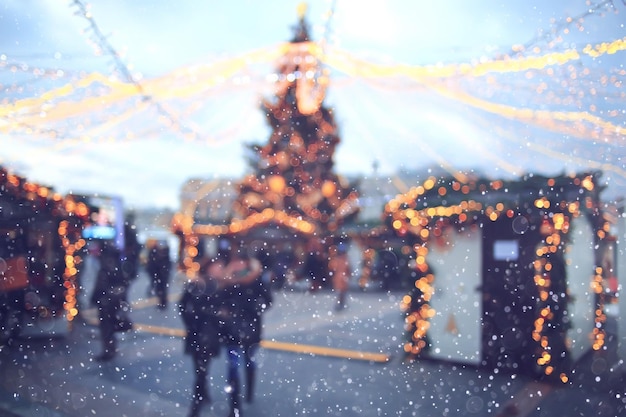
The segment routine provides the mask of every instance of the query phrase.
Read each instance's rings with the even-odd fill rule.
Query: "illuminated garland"
[[[591,4],[578,16],[561,18],[524,45],[513,45],[510,54],[468,63],[442,65],[416,66],[402,64],[382,65],[361,59],[337,48],[328,48],[327,41],[331,18],[334,13],[334,2],[328,13],[324,38],[321,42],[283,43],[277,47],[263,48],[235,57],[231,57],[205,65],[194,65],[181,68],[161,77],[141,80],[132,73],[117,51],[102,32],[87,4],[81,0],[73,0],[70,4],[77,16],[86,20],[88,26],[84,32],[93,46],[97,56],[105,55],[111,58],[123,80],[95,73],[85,75],[58,88],[24,99],[13,102],[5,100],[0,107],[0,132],[50,137],[71,144],[79,142],[88,143],[101,140],[102,132],[142,112],[151,104],[161,116],[156,119],[187,140],[206,140],[208,135],[203,135],[186,120],[184,124],[175,109],[166,105],[167,100],[205,96],[210,89],[221,88],[230,80],[232,85],[251,82],[248,75],[241,77],[242,72],[259,63],[268,63],[282,56],[283,61],[291,55],[305,52],[321,63],[315,68],[285,75],[298,78],[299,107],[304,114],[312,113],[321,103],[328,81],[328,68],[320,69],[323,64],[351,76],[365,79],[397,77],[412,79],[421,84],[433,85],[434,81],[481,77],[489,74],[519,72],[542,69],[580,60],[582,55],[596,58],[606,54],[614,54],[626,50],[626,38],[585,46],[580,50],[553,51],[575,25],[582,32],[584,19],[594,15],[601,16],[606,11],[619,12],[611,0],[605,0]],[[504,116],[533,122],[567,134],[598,139],[595,127],[602,127],[604,135],[620,134],[621,127],[585,113],[535,112],[531,110],[508,108],[461,96],[461,100]],[[14,62],[4,57],[0,61],[0,66],[14,73],[54,80],[75,76],[71,70],[36,68],[26,63]],[[130,101],[120,115],[100,120],[90,119],[88,115]],[[578,125],[572,130],[565,126],[551,126],[555,121],[564,120],[569,122],[587,119],[593,124],[589,130]],[[144,136],[127,132],[113,132],[108,140],[126,140]],[[454,88],[448,85],[444,89],[449,96],[459,98]],[[23,91],[16,85],[5,85],[5,91]],[[67,121],[67,126],[42,126],[61,121]],[[95,124],[102,125],[100,129],[87,130]],[[81,121],[69,120],[81,116]],[[157,129],[151,135],[163,133]],[[59,101],[73,96],[71,100]]]
[[[282,225],[286,226],[300,233],[307,234],[312,234],[316,229],[314,224],[302,219],[274,209],[268,208],[259,213],[254,213],[242,220],[234,220],[228,225],[215,226],[213,225],[195,225],[193,231],[200,235],[209,235],[216,236],[220,235],[244,233],[253,228],[273,222]]]
[[[431,307],[429,302],[434,292],[433,282],[435,278],[433,273],[430,270],[426,262],[426,257],[428,250],[426,246],[422,244],[417,244],[414,248],[416,255],[416,268],[419,277],[414,284],[415,288],[411,290],[410,294],[405,295],[401,301],[400,306],[401,310],[406,313],[405,322],[405,330],[408,339],[403,346],[403,348],[408,357],[415,357],[428,348],[427,332],[430,327],[430,319],[435,316],[436,311]]]
[[[174,216],[172,223],[172,230],[184,236],[184,251],[183,268],[189,277],[193,277],[199,271],[200,265],[196,259],[198,252],[197,246],[200,242],[199,236],[211,236],[213,237],[242,234],[256,227],[273,223],[285,226],[299,233],[306,235],[311,235],[316,231],[316,226],[312,223],[297,217],[288,215],[287,213],[268,208],[259,213],[254,213],[242,220],[234,220],[228,224],[220,225],[212,225],[194,224],[193,218],[185,216],[179,213]]]
[[[77,300],[78,290],[77,280],[79,271],[78,267],[82,263],[82,259],[79,253],[85,247],[86,242],[82,237],[82,231],[83,225],[89,220],[89,209],[84,202],[80,202],[76,203],[72,196],[66,196],[63,202],[63,206],[68,219],[61,221],[58,228],[58,233],[65,251],[65,268],[63,276],[66,294],[63,308],[66,312],[66,318],[70,323],[78,314]]]
[[[546,329],[560,324],[555,321],[555,309],[551,300],[552,275],[551,271],[553,267],[552,258],[562,256],[565,237],[569,229],[569,217],[561,213],[555,213],[551,216],[546,212],[543,216],[543,220],[540,230],[543,240],[536,251],[536,259],[533,265],[535,273],[533,278],[538,292],[539,303],[538,308],[539,314],[534,323],[534,329],[532,333],[533,340],[539,344],[539,353],[536,362],[544,371],[545,375],[551,376],[556,368],[552,365],[552,358],[558,355],[550,344],[550,339],[546,334]],[[550,202],[547,198],[543,197],[535,201],[535,206],[540,209],[550,209]],[[567,372],[560,372],[559,378],[564,383],[568,381]],[[571,208],[576,211],[571,214],[578,216],[576,204],[571,204]]]
[[[513,58],[507,57],[497,60],[491,60],[483,62],[442,65],[419,66],[401,65],[384,65],[364,60],[354,56],[350,52],[336,49],[331,52],[327,53],[326,63],[335,69],[349,75],[367,78],[372,77],[395,77],[399,76],[414,79],[425,83],[437,79],[453,78],[461,76],[468,76],[477,77],[484,76],[490,73],[508,73],[521,72],[536,69],[542,69],[550,66],[561,65],[581,59],[581,53],[595,58],[605,54],[614,54],[626,50],[626,37],[595,45],[588,44],[580,51],[573,49],[562,52],[550,52],[542,55]],[[318,54],[320,50],[311,47],[311,53]]]
[[[242,83],[236,82],[242,71],[258,63],[272,62],[280,56],[307,52],[321,63],[347,75],[364,79],[402,77],[436,89],[438,93],[499,115],[533,123],[551,130],[563,131],[567,126],[557,124],[583,121],[591,126],[580,133],[578,127],[567,133],[596,138],[600,131],[605,135],[621,135],[621,126],[586,112],[540,111],[492,103],[463,92],[456,86],[443,83],[449,80],[456,80],[462,77],[480,77],[490,73],[520,72],[547,68],[580,59],[580,53],[574,50],[530,57],[509,58],[486,62],[437,66],[382,65],[360,59],[346,51],[324,49],[318,44],[310,42],[296,45],[285,43],[277,47],[261,49],[203,66],[196,65],[179,69],[159,78],[143,80],[139,89],[133,81],[124,82],[98,73],[88,74],[72,82],[33,97],[6,102],[0,105],[0,132],[15,133],[22,131],[31,134],[35,133],[59,139],[71,140],[76,137],[75,123],[71,123],[72,133],[65,132],[70,129],[59,126],[52,128],[42,126],[81,117],[80,126],[87,127],[94,122],[87,115],[123,104],[127,107],[126,119],[145,111],[149,102],[158,103],[158,109],[168,115],[157,118],[185,139],[202,140],[207,136],[199,133],[196,128],[188,128],[165,103],[172,100],[201,98],[210,90],[230,85],[233,89]],[[305,112],[312,112],[320,103],[328,81],[328,73],[324,72],[318,77],[313,70],[301,74],[291,74],[298,79],[301,109]],[[626,50],[626,37],[609,42],[585,46],[581,52],[592,57],[620,52]],[[78,133],[82,141],[91,141],[98,136],[94,133]],[[50,76],[47,71],[34,71],[42,77]],[[13,65],[12,69],[19,72],[21,66]],[[0,67],[7,67],[7,63],[0,60]],[[264,79],[260,84],[269,86],[268,80]],[[129,136],[122,132],[120,141]],[[245,76],[248,84],[255,81]],[[106,125],[112,126],[107,117]],[[27,65],[26,70],[33,71]]]

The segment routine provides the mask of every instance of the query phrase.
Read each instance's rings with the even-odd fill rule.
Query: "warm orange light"
[[[325,198],[329,198],[335,194],[336,190],[336,186],[334,182],[329,180],[326,180],[322,185],[322,189],[321,187],[322,194]]]
[[[582,186],[589,191],[592,191],[594,188],[594,184],[592,178],[593,177],[588,176],[584,178],[582,182]]]
[[[273,192],[278,194],[282,193],[285,188],[286,185],[285,180],[282,176],[277,175],[273,175],[268,178],[268,183],[269,189]]]

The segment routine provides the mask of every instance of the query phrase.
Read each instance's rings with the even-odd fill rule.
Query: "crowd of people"
[[[254,354],[262,339],[262,315],[272,305],[271,276],[266,273],[268,269],[242,245],[233,245],[228,241],[222,241],[213,255],[206,255],[201,258],[199,273],[185,284],[178,306],[186,334],[184,344],[185,353],[191,357],[195,375],[189,417],[198,416],[202,408],[211,402],[208,376],[212,360],[223,352],[226,356],[230,416],[241,416],[241,403],[242,397],[249,402],[253,400],[256,368]],[[108,361],[114,358],[116,353],[115,333],[131,330],[132,324],[128,312],[127,294],[129,285],[136,276],[138,269],[125,264],[132,261],[139,263],[139,256],[120,251],[115,245],[104,243],[101,248],[99,256],[100,266],[91,300],[98,309],[102,344],[102,353],[95,359],[99,361]],[[159,310],[167,307],[167,296],[172,263],[167,245],[157,243],[149,246],[143,263],[151,281],[150,293],[156,297]],[[336,310],[345,309],[350,270],[346,245],[342,243],[331,247],[332,256],[330,262],[326,262],[326,272],[337,294]]]

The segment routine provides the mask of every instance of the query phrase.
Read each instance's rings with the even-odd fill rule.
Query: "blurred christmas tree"
[[[321,49],[319,45],[310,41],[309,28],[302,11],[299,21],[285,54],[280,60],[275,77],[276,81],[276,95],[271,99],[264,100],[262,106],[272,130],[267,144],[248,144],[248,160],[253,172],[244,178],[239,186],[239,193],[233,208],[233,220],[244,220],[261,213],[270,213],[274,221],[278,215],[288,219],[297,219],[313,226],[306,230],[322,238],[338,232],[341,226],[355,219],[358,212],[358,193],[355,186],[333,172],[334,165],[333,156],[340,139],[332,111],[323,105],[328,76],[319,59]]]

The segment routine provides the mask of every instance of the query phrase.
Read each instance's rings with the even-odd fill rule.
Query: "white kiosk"
[[[599,349],[603,342],[604,277],[603,248],[609,246],[599,196],[600,188],[593,184],[599,173],[586,173],[578,176],[545,177],[534,176],[511,182],[476,179],[464,185],[453,178],[429,179],[423,186],[417,187],[388,205],[390,224],[416,252],[417,279],[407,298],[407,341],[404,349],[409,355],[474,365],[566,380],[568,369],[592,348]]]

